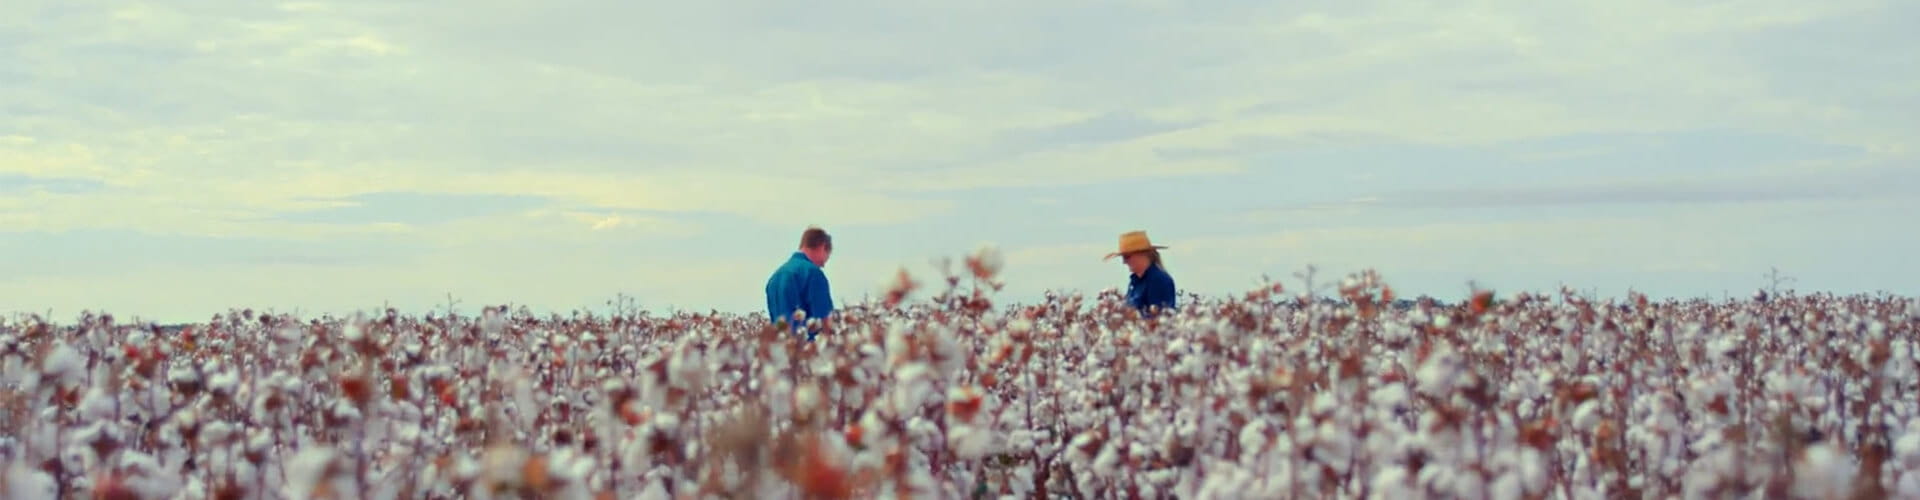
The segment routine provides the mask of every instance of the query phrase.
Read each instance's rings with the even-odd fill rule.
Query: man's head
[[[800,250],[814,263],[819,266],[825,266],[832,252],[833,248],[831,236],[822,229],[816,226],[811,226],[803,232],[800,243]]]

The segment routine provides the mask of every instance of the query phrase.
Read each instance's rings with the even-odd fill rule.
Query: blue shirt
[[[821,268],[808,259],[805,253],[796,251],[768,279],[765,289],[770,320],[776,324],[785,321],[791,322],[794,311],[804,311],[808,320],[825,319],[833,310],[828,280]],[[809,332],[808,339],[812,340],[814,332]],[[804,324],[795,324],[796,329]]]
[[[1153,312],[1148,307],[1155,306],[1171,310],[1176,308],[1175,284],[1173,278],[1160,266],[1151,266],[1140,275],[1129,274],[1129,283],[1126,296],[1129,304],[1141,312],[1145,316],[1152,316]]]

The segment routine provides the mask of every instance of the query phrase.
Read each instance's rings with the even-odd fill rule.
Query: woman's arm
[[[1145,296],[1145,302],[1150,305],[1156,305],[1172,310],[1176,304],[1176,286],[1171,277],[1161,273],[1158,278],[1151,281],[1148,285]]]

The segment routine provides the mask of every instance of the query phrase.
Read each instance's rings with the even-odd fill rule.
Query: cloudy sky
[[[1809,291],[1919,293],[1920,167],[1920,2],[1889,0],[1672,2],[1382,1],[845,2],[397,1],[322,2],[6,0],[0,13],[0,309],[71,316],[86,308],[163,321],[203,320],[232,306],[335,313],[389,304],[418,311],[454,295],[469,305],[510,302],[544,310],[596,307],[623,291],[647,307],[758,311],[766,274],[788,256],[808,223],[835,233],[838,250],[827,270],[839,297],[858,300],[901,266],[924,272],[930,258],[995,243],[1007,253],[1008,299],[1030,299],[1044,290],[1125,287],[1123,267],[1101,258],[1124,230],[1143,229],[1169,248],[1166,262],[1182,288],[1206,294],[1237,292],[1316,264],[1331,275],[1372,266],[1405,292],[1464,297],[1469,279],[1505,292],[1574,286],[1610,295],[1700,296],[1751,292],[1776,265]]]

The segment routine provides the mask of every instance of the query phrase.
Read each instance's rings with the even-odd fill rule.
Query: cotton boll
[[[85,376],[84,359],[70,346],[63,342],[56,345],[42,362],[41,374],[44,381],[63,387],[78,385]]]
[[[1920,470],[1920,419],[1913,419],[1908,421],[1905,431],[1894,443],[1892,453],[1894,461],[1911,470]]]
[[[1891,491],[1893,498],[1920,498],[1920,473],[1917,473],[1909,471],[1901,475]]]
[[[1370,489],[1380,498],[1418,498],[1420,492],[1409,484],[1410,477],[1405,467],[1392,465],[1380,469],[1375,475],[1370,484]]]
[[[201,442],[203,446],[213,447],[234,437],[236,429],[233,425],[223,421],[216,421],[204,425],[200,432]]]
[[[1240,446],[1244,453],[1252,453],[1264,448],[1268,442],[1265,432],[1267,428],[1267,422],[1260,420],[1256,420],[1242,427],[1238,438]]]
[[[284,490],[285,495],[292,498],[309,498],[320,483],[329,479],[332,464],[337,453],[330,447],[311,447],[300,452],[288,463],[286,475],[287,479]]]
[[[234,370],[230,368],[218,371],[208,380],[208,390],[215,394],[231,396],[234,395],[240,384],[239,374]]]
[[[121,484],[141,498],[168,498],[204,496],[204,485],[193,482],[183,482],[180,477],[163,468],[159,462],[149,455],[135,451],[128,451],[120,455],[119,467],[129,474]],[[251,466],[243,464],[235,469],[244,474]]]
[[[933,382],[929,379],[932,375],[930,367],[923,363],[911,363],[901,367],[895,374],[896,384],[890,394],[890,402],[894,411],[904,414],[916,411],[935,396]]]
[[[1370,401],[1375,408],[1389,410],[1404,407],[1410,399],[1409,394],[1404,384],[1395,383],[1376,387],[1369,395]]]
[[[955,456],[963,460],[974,460],[985,456],[993,451],[993,434],[989,431],[975,426],[962,424],[949,428],[947,440],[948,446],[952,448]]]
[[[677,355],[670,357],[667,369],[670,375],[670,386],[691,391],[697,391],[702,389],[710,374],[706,369],[703,353],[696,349],[684,348],[679,349]]]
[[[80,414],[83,419],[90,420],[108,420],[113,418],[117,404],[114,398],[101,386],[95,385],[89,389],[80,406]]]
[[[1497,500],[1519,500],[1524,495],[1523,483],[1519,475],[1509,472],[1498,476],[1490,487],[1490,499]]]
[[[940,376],[944,379],[950,378],[958,374],[959,369],[966,367],[965,353],[962,348],[954,339],[950,329],[943,327],[934,330],[932,337],[934,356],[938,363],[936,367]]]
[[[1117,478],[1120,474],[1119,465],[1122,459],[1121,452],[1122,447],[1114,443],[1110,443],[1102,449],[1100,453],[1094,458],[1091,469],[1098,477],[1111,480]]]
[[[1600,406],[1598,399],[1593,399],[1580,404],[1575,410],[1571,423],[1576,428],[1585,431],[1593,431],[1601,421]]]
[[[906,363],[912,354],[908,347],[907,338],[909,325],[902,321],[897,320],[890,323],[885,338],[884,350],[888,357],[886,361],[888,366],[896,366]]]
[[[1344,473],[1350,464],[1350,460],[1353,449],[1354,434],[1335,426],[1332,421],[1321,422],[1318,428],[1317,445],[1314,449],[1317,459],[1323,464],[1331,466],[1336,473]]]
[[[824,397],[821,393],[820,389],[815,384],[807,384],[800,387],[794,394],[794,412],[798,414],[806,414],[819,410],[824,401]]]
[[[671,500],[672,498],[665,489],[665,483],[661,481],[649,481],[640,493],[636,500]]]
[[[1436,345],[1425,361],[1420,366],[1416,374],[1418,391],[1433,396],[1443,396],[1449,394],[1457,383],[1460,367],[1451,346],[1445,343]]]
[[[1806,448],[1803,455],[1795,464],[1795,481],[1792,491],[1803,498],[1834,498],[1847,494],[1851,486],[1855,468],[1848,457],[1828,443],[1819,443]]]

